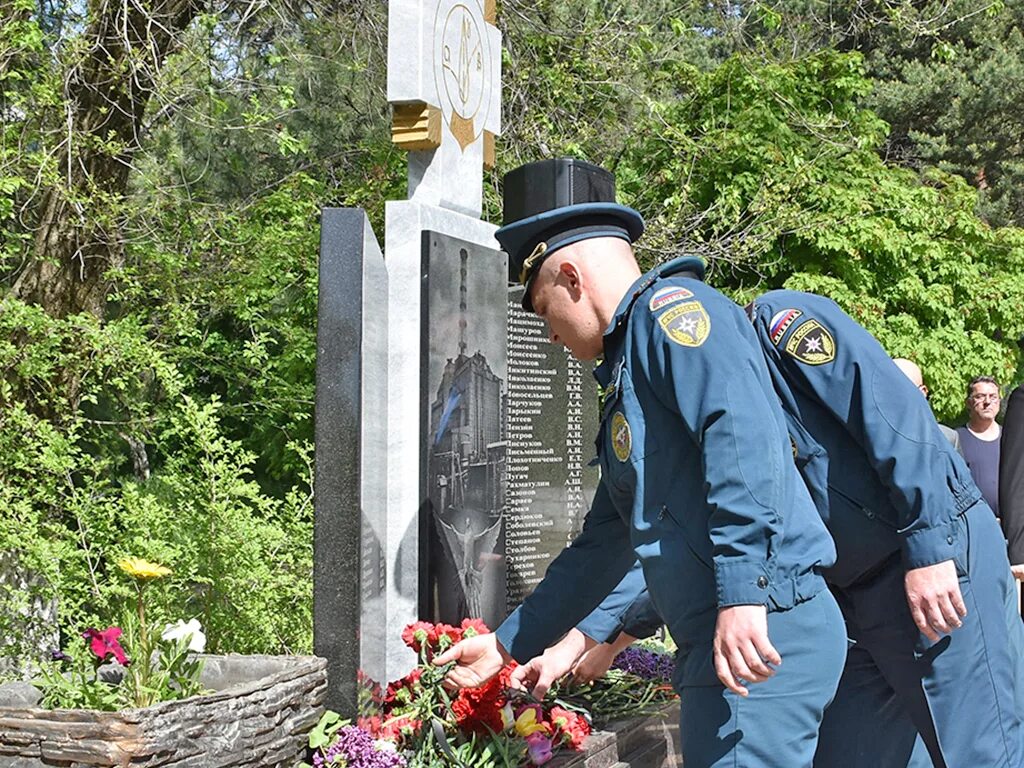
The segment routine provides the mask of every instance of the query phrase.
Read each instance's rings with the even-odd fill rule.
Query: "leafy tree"
[[[700,253],[714,264],[714,280],[746,301],[765,288],[786,286],[821,293],[835,299],[881,340],[892,354],[916,358],[928,375],[937,413],[952,419],[962,407],[962,384],[981,370],[1007,380],[1016,368],[1024,322],[1018,310],[1024,300],[1024,232],[1015,228],[992,229],[975,215],[976,193],[960,178],[932,168],[917,172],[885,164],[879,153],[887,135],[887,125],[862,105],[871,87],[860,55],[823,52],[785,63],[766,64],[749,56],[735,56],[710,73],[682,65],[672,67],[679,95],[650,105],[650,118],[631,132],[632,140],[618,167],[623,191],[646,216],[654,236],[647,245],[648,257],[655,261],[682,250]]]

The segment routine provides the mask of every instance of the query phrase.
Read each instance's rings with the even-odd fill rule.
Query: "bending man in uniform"
[[[681,695],[681,744],[686,768],[741,766],[747,768],[810,767],[821,718],[837,687],[847,644],[840,612],[820,573],[834,562],[834,546],[794,466],[786,426],[752,327],[739,307],[689,274],[704,271],[698,259],[682,259],[642,276],[629,246],[643,231],[639,213],[613,203],[543,198],[543,176],[571,175],[577,192],[581,176],[590,174],[592,199],[614,200],[613,183],[606,171],[570,161],[548,161],[515,170],[505,180],[505,189],[532,188],[531,207],[518,216],[506,198],[506,225],[496,234],[510,257],[510,272],[526,286],[523,306],[547,320],[551,338],[582,360],[603,359],[595,373],[605,392],[599,442],[602,478],[581,534],[550,566],[543,581],[495,633],[461,642],[435,661],[459,663],[448,675],[453,686],[476,686],[493,676],[510,657],[525,663],[564,634],[600,603],[639,559],[653,599],[681,648],[673,681]],[[618,594],[619,607],[633,602],[644,579]]]
[[[836,700],[825,715],[814,765],[818,768],[899,768],[933,765],[937,768],[1018,768],[1023,765],[1024,630],[1016,614],[1015,594],[1000,529],[959,454],[942,435],[927,404],[874,338],[826,298],[792,291],[772,291],[748,308],[789,424],[797,464],[837,545],[837,562],[825,575],[843,610],[852,644]],[[516,674],[537,677],[544,686],[568,669],[567,658],[580,648],[578,631]],[[598,641],[607,638],[593,616],[581,628]],[[623,627],[630,635],[643,635],[650,629],[635,623]],[[628,579],[622,590],[642,595]],[[607,605],[620,613],[614,594]]]

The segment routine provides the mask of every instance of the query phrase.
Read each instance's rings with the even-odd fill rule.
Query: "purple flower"
[[[52,661],[56,662],[61,661],[65,661],[69,662],[72,661],[72,657],[66,654],[59,649],[53,649],[50,653]]]
[[[641,647],[631,646],[620,653],[613,662],[613,667],[646,680],[657,680],[671,682],[675,659],[671,654],[660,654]]]
[[[350,725],[340,728],[335,737],[335,740],[322,756],[316,753],[313,758],[314,768],[322,768],[333,765],[337,757],[342,757],[347,768],[406,768],[406,759],[396,752],[386,751],[378,749],[372,736],[366,731],[356,726]]]
[[[553,755],[551,739],[539,732],[527,736],[526,740],[528,748],[528,756],[535,766],[539,766],[551,760]]]

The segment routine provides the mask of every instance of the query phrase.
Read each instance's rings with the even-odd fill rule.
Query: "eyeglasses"
[[[992,395],[981,394],[973,395],[968,399],[975,403],[990,402],[997,402],[1000,400],[1000,396],[998,394]]]

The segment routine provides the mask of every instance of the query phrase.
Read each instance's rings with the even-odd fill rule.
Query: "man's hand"
[[[603,676],[608,670],[617,655],[636,641],[635,637],[621,631],[617,638],[611,643],[602,643],[585,652],[577,661],[572,670],[574,679],[581,683],[589,683]]]
[[[488,633],[463,640],[432,660],[434,664],[440,666],[455,660],[458,664],[445,676],[445,687],[450,689],[473,688],[483,685],[496,675],[511,658],[498,641],[495,634]]]
[[[960,591],[955,564],[951,559],[936,564],[906,571],[905,577],[905,591],[912,618],[921,632],[933,642],[937,642],[942,634],[947,634],[962,626],[961,618],[968,614]]]
[[[510,680],[512,687],[522,690],[528,690],[534,698],[541,700],[554,682],[570,671],[578,658],[590,648],[596,645],[595,641],[574,628],[558,643],[546,649],[542,655],[534,658],[513,670]]]
[[[1019,581],[1024,581],[1024,564],[1020,564],[1018,565],[1011,565],[1011,571],[1014,578]]]
[[[764,605],[741,605],[719,609],[713,646],[715,670],[722,683],[730,690],[742,696],[749,694],[746,684],[764,682],[774,675],[776,671],[768,665],[780,665],[783,660],[769,640],[767,630],[767,611]]]

